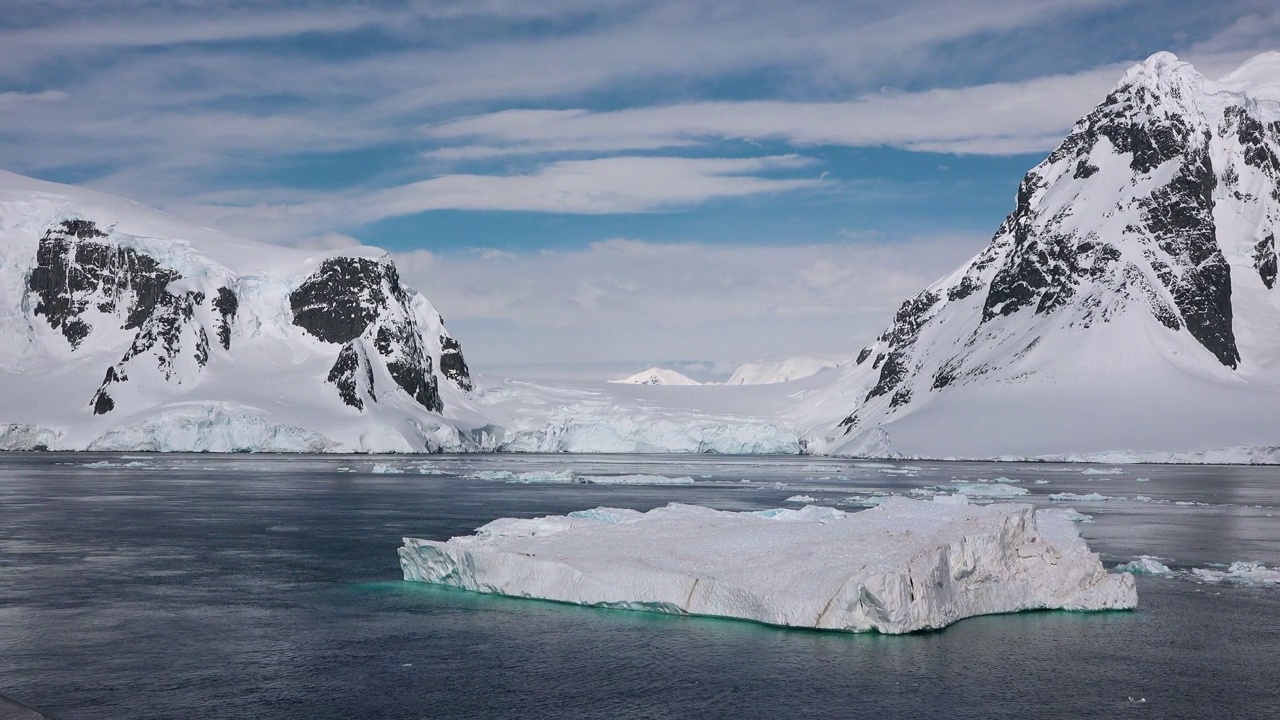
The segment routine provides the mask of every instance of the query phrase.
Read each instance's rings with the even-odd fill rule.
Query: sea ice
[[[893,633],[939,628],[969,616],[1044,608],[1075,610],[1129,609],[1136,606],[1137,596],[1132,574],[1108,574],[1070,521],[1053,511],[1038,511],[1026,504],[971,505],[963,502],[927,502],[892,496],[874,509],[853,513],[817,506],[759,512],[730,512],[676,503],[645,512],[607,508],[529,519],[503,518],[479,528],[475,535],[440,541],[405,538],[399,553],[405,579],[449,585],[474,591],[614,608],[737,618],[784,626]]]
[[[806,495],[794,495],[786,499],[786,502],[812,503],[817,501],[816,498]]]
[[[1196,568],[1192,572],[1196,578],[1204,582],[1228,584],[1246,586],[1280,587],[1280,568],[1268,568],[1260,562],[1239,561],[1231,564],[1225,571]]]
[[[646,474],[606,475],[577,475],[570,469],[560,471],[531,471],[519,473],[504,470],[496,471],[478,471],[468,474],[468,478],[523,484],[588,484],[611,485],[692,485],[695,481],[690,476],[672,477]]]

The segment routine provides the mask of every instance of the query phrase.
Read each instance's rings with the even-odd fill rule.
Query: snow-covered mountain
[[[610,381],[615,383],[626,384],[670,386],[692,386],[702,384],[676,371],[659,367],[653,367],[622,379]]]
[[[1280,445],[1280,308],[1275,237],[1280,226],[1280,52],[1258,56],[1221,81],[1208,80],[1169,53],[1159,53],[1129,70],[1097,108],[1080,120],[1058,148],[1023,178],[1013,209],[986,249],[970,262],[902,304],[891,325],[831,387],[811,389],[792,415],[795,422],[844,420],[820,430],[811,447],[820,451],[946,456],[1041,455],[1117,450],[1195,451],[1223,445]]]
[[[823,370],[838,367],[842,362],[836,359],[817,356],[799,356],[784,359],[743,364],[736,368],[724,385],[756,385],[781,383],[811,376]]]
[[[229,238],[123,199],[0,172],[0,423],[0,447],[127,449],[425,450],[464,447],[468,443],[441,414],[464,418],[475,414],[470,400],[471,378],[459,345],[444,328],[441,317],[424,297],[401,283],[392,260],[374,247],[319,254]]]

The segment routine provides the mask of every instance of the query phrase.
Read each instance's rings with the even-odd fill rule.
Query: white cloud
[[[405,281],[425,293],[447,319],[473,366],[480,370],[562,363],[618,367],[617,363],[693,359],[728,363],[799,354],[853,354],[885,327],[901,302],[978,251],[986,240],[978,237],[937,237],[878,243],[745,246],[645,242],[619,238],[575,250],[493,254],[408,252],[395,255]]]

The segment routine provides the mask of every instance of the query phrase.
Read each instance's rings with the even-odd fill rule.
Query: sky
[[[737,1],[433,0],[375,3],[278,1],[7,0],[0,16],[0,168],[122,195],[232,235],[322,250],[369,243],[394,253],[405,279],[439,308],[475,370],[533,377],[620,377],[658,363],[707,379],[724,378],[737,363],[807,354],[851,356],[884,329],[899,303],[981,250],[1012,206],[1018,182],[1118,80],[1125,68],[1157,51],[1171,51],[1217,78],[1258,52],[1280,49],[1280,7],[1272,0],[1195,0]]]

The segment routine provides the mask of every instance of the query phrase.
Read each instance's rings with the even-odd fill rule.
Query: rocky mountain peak
[[[1277,283],[1275,231],[1280,222],[1280,107],[1269,94],[1280,86],[1280,53],[1259,56],[1220,82],[1210,81],[1171,53],[1159,53],[1128,70],[1100,104],[1078,121],[1057,149],[1023,177],[1012,210],[983,252],[959,270],[904,303],[889,328],[857,358],[860,370],[850,371],[866,389],[862,400],[841,423],[848,433],[865,432],[913,412],[958,387],[1053,381],[1059,360],[1045,357],[1047,344],[1072,357],[1088,351],[1093,338],[1117,338],[1107,327],[1143,328],[1130,347],[1112,349],[1118,356],[1135,357],[1159,347],[1177,347],[1207,372],[1236,371],[1274,353],[1242,346],[1236,327],[1244,311],[1249,328],[1280,323],[1275,300],[1262,299]]]

